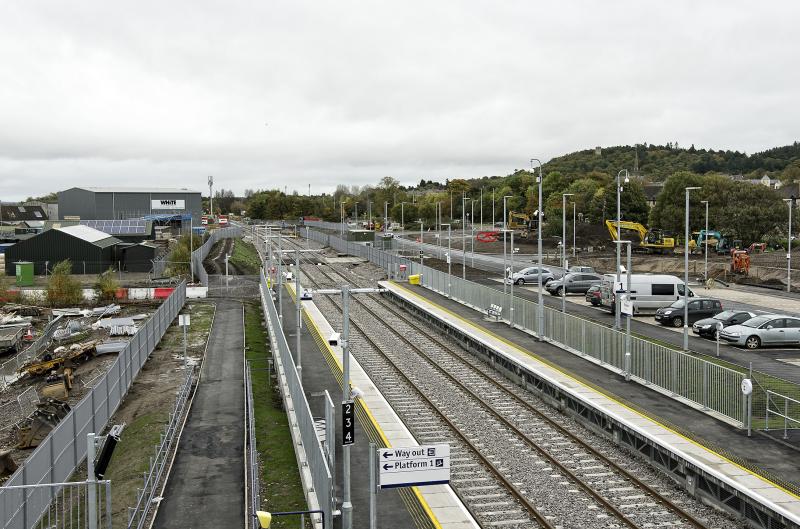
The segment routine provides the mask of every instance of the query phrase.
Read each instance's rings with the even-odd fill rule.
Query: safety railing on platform
[[[188,400],[191,394],[193,381],[193,367],[186,367],[184,380],[178,391],[177,397],[160,438],[159,442],[154,448],[153,455],[150,459],[150,466],[144,477],[142,488],[138,489],[137,501],[134,507],[128,507],[127,529],[140,529],[148,523],[151,511],[155,505],[154,498],[162,481],[164,471],[173,451],[174,445],[179,435]]]
[[[724,416],[741,427],[748,422],[740,388],[746,374],[697,357],[636,337],[631,337],[631,375],[635,381],[655,387],[674,397],[680,397]],[[422,286],[484,312],[492,305],[501,307],[502,319],[525,331],[538,335],[537,322],[538,304],[519,297],[513,297],[513,313],[509,295],[488,286],[481,285],[369,246],[343,240],[336,235],[310,230],[309,237],[338,251],[366,259],[386,269],[397,264],[405,264],[412,274],[422,274]],[[609,369],[619,372],[625,371],[625,333],[585,319],[545,307],[542,337],[569,351],[592,360]]]
[[[257,452],[257,444],[255,430],[255,420],[254,413],[253,392],[250,361],[245,363],[245,398],[247,433],[246,441],[247,451],[247,477],[249,498],[248,499],[248,514],[246,526],[256,529],[260,526],[255,515],[260,508],[260,470]]]
[[[796,429],[800,429],[800,400],[792,398],[770,390],[766,390],[765,430],[783,430],[783,439],[788,439],[790,430]]]
[[[91,388],[84,398],[76,404],[0,489],[0,522],[2,529],[29,529],[36,526],[37,521],[47,512],[51,501],[55,498],[56,489],[46,484],[61,483],[69,479],[86,456],[87,447],[86,442],[87,434],[101,432],[122,401],[135,378],[184,304],[186,297],[186,285],[182,282],[162,304],[131,339],[110,366],[108,370]],[[40,486],[42,490],[36,494],[18,493],[16,487]]]
[[[284,402],[287,406],[287,410],[292,409],[295,415],[296,423],[293,427],[292,436],[299,434],[299,439],[302,445],[302,453],[306,460],[298,460],[298,466],[301,470],[307,468],[310,474],[313,487],[308,496],[310,509],[319,509],[323,511],[326,520],[331,520],[335,504],[333,475],[329,466],[324,449],[317,435],[314,418],[312,414],[278,315],[272,296],[262,269],[260,284],[261,299],[272,347],[273,356],[275,360],[275,367],[284,377],[286,388],[281,384]],[[317,517],[314,526],[319,526],[321,522]],[[291,409],[286,402],[291,399]]]

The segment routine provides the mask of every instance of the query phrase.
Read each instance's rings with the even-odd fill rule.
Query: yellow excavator
[[[623,231],[632,231],[636,232],[639,238],[639,242],[636,248],[651,253],[662,253],[665,251],[672,252],[675,247],[675,238],[666,236],[662,230],[658,229],[648,229],[638,222],[626,221],[622,221],[606,220],[605,223],[613,241],[617,241],[617,226]]]
[[[522,237],[527,238],[533,235],[536,231],[537,218],[522,212],[510,211],[508,214],[508,229],[521,231]]]

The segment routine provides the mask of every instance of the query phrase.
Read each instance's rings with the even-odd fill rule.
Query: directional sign
[[[450,483],[450,448],[448,444],[416,446],[401,448],[383,448],[378,450],[379,484],[381,488],[407,487]]]
[[[352,400],[342,402],[342,424],[343,440],[342,442],[343,446],[354,444],[354,438],[355,410],[354,403]]]

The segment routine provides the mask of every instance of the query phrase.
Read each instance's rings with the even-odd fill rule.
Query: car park
[[[720,313],[723,309],[720,300],[708,298],[697,298],[689,300],[688,311],[686,310],[683,299],[673,302],[670,306],[658,309],[655,315],[655,320],[664,325],[669,325],[675,327],[682,327],[684,324],[684,316],[688,316],[688,322],[692,323],[699,320],[709,318]]]
[[[551,269],[543,267],[541,269],[541,274],[539,271],[539,267],[527,267],[517,272],[515,272],[507,282],[512,282],[517,285],[528,284],[538,284],[539,278],[539,274],[543,285],[555,279],[555,274]]]
[[[563,293],[586,293],[590,287],[598,285],[602,282],[603,277],[597,274],[589,273],[579,273],[569,272],[564,277],[548,282],[545,288],[551,295],[559,296]]]
[[[756,314],[748,311],[726,310],[710,318],[707,318],[696,321],[692,326],[693,333],[700,336],[714,338],[718,327],[721,323],[722,329],[734,325],[739,325],[755,317]]]
[[[720,332],[720,338],[735,345],[743,346],[749,349],[757,349],[762,346],[771,345],[800,345],[800,318],[784,315],[764,315],[754,317],[741,324],[729,326]]]
[[[598,306],[601,304],[601,300],[600,285],[594,285],[589,288],[585,294],[585,298],[587,302],[591,303],[592,306]]]
[[[660,308],[669,306],[674,302],[684,297],[685,293],[683,281],[675,276],[663,274],[631,274],[630,298],[635,316],[647,312],[654,312]],[[627,274],[621,274],[618,283],[615,274],[604,274],[601,286],[601,305],[613,313],[616,301],[616,295],[615,288],[619,293],[627,289]],[[688,289],[689,298],[696,296],[692,290]]]

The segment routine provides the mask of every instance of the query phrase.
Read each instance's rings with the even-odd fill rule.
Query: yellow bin
[[[419,285],[421,276],[420,274],[416,274],[414,275],[410,275],[409,278],[409,284],[414,285]]]

